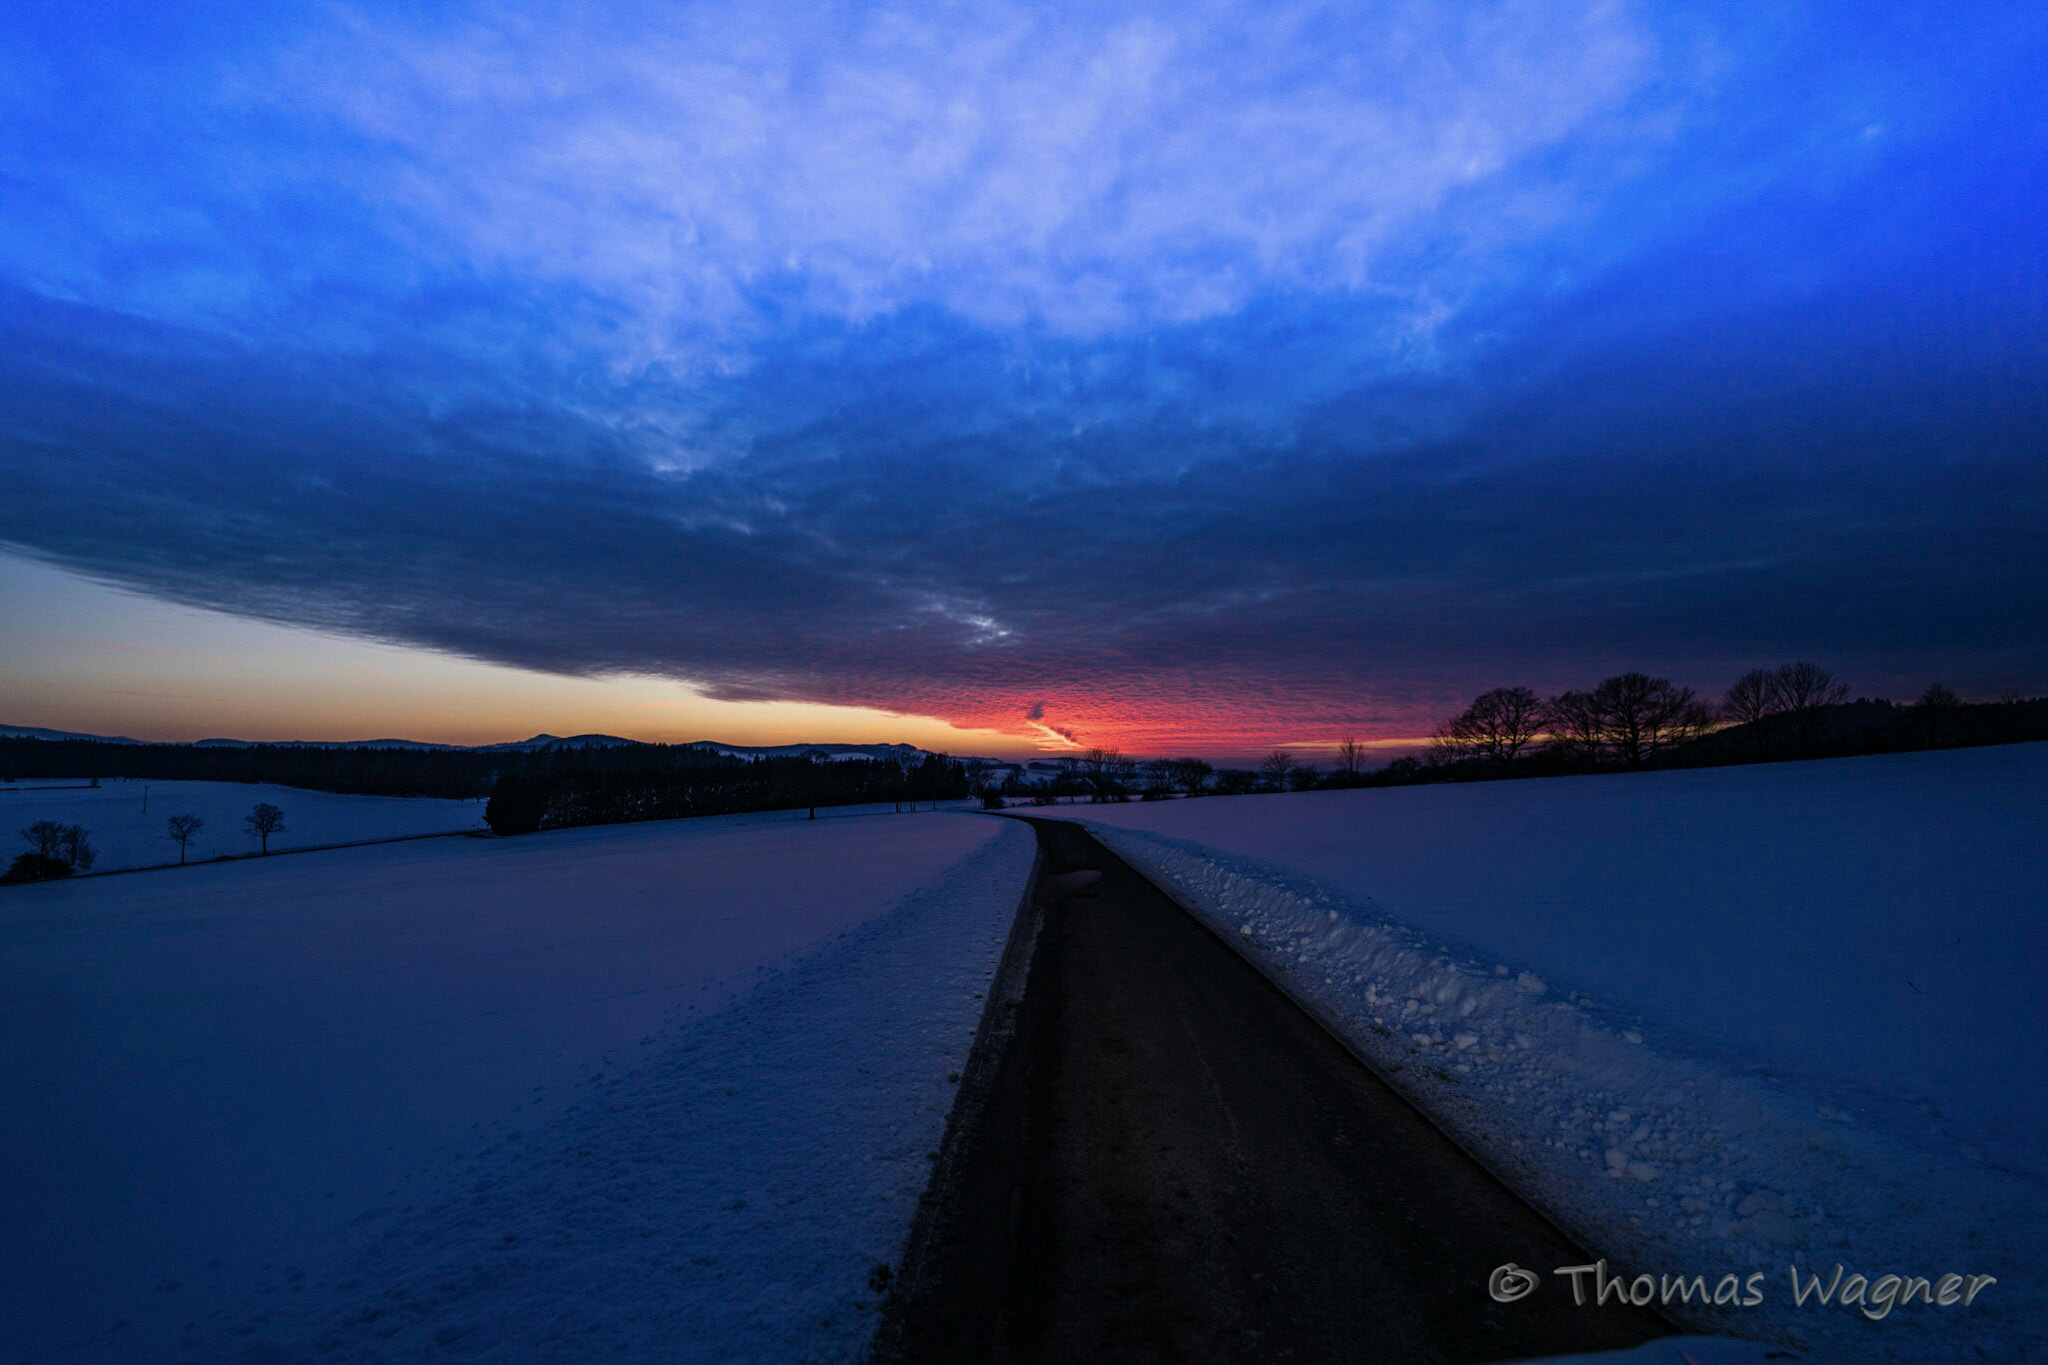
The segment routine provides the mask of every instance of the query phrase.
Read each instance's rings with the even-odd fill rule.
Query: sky
[[[1561,691],[1634,667],[1716,694],[1747,667],[1811,657],[1866,695],[1908,698],[1937,678],[1970,697],[2048,690],[2048,295],[2039,240],[2048,204],[2048,13],[2027,4],[846,5],[14,5],[0,42],[0,722],[169,739],[407,737],[458,743],[584,731],[748,743],[889,739],[1005,756],[1097,745],[1219,755],[1412,738],[1494,685]]]

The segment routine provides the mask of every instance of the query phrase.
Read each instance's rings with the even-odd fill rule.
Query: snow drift
[[[1704,1330],[1773,1338],[1836,1358],[2017,1358],[2048,1355],[2041,1290],[2029,1263],[2048,1228],[2042,1124],[2048,1113],[2048,891],[2040,834],[2048,814],[2048,746],[2034,745],[1705,771],[1159,803],[1065,810],[1175,895],[1327,1021],[1471,1148],[1627,1273],[1767,1273],[1762,1305],[1674,1310]],[[1827,1277],[1837,1263],[1864,1277],[1993,1274],[1999,1281],[1966,1307],[1794,1304],[1790,1267]]]

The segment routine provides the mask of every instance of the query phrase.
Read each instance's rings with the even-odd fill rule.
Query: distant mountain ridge
[[[503,752],[532,752],[555,746],[580,747],[631,746],[646,743],[608,734],[583,734],[565,737],[542,733],[525,740],[466,746],[392,738],[348,741],[249,741],[215,736],[190,743],[192,748],[357,748],[490,753]],[[770,745],[738,745],[705,739],[669,747],[699,749],[744,759],[819,754],[832,759],[870,759],[918,757],[931,752],[906,743],[849,744],[845,743],[813,743]],[[23,726],[0,726],[0,738],[11,738],[129,744],[157,743],[128,738]]]

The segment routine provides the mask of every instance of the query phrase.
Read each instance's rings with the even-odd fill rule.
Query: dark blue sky
[[[709,697],[835,703],[1148,750],[1408,735],[1487,685],[1561,688],[1639,666],[1715,691],[1748,665],[1817,657],[1865,693],[2040,691],[2048,665],[2048,312],[2039,245],[2048,219],[2048,18],[2035,6],[1409,5],[933,8],[442,6],[403,17],[337,7],[17,6],[0,38],[0,539],[11,553],[175,603],[533,670],[668,676]],[[18,723],[62,723],[27,683],[5,695]]]

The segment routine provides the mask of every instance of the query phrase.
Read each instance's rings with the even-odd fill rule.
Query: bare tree
[[[1291,775],[1299,764],[1294,756],[1283,750],[1276,750],[1269,753],[1260,764],[1259,772],[1263,782],[1273,790],[1282,791],[1287,789]]]
[[[261,840],[263,854],[267,855],[267,841],[270,836],[285,831],[284,814],[281,809],[269,803],[257,803],[245,818],[245,828],[250,835]]]
[[[19,831],[20,836],[29,844],[33,852],[41,858],[57,861],[65,827],[54,820],[41,820]]]
[[[1439,768],[1462,760],[1471,756],[1470,748],[1456,732],[1452,724],[1447,722],[1433,727],[1420,761],[1432,768]]]
[[[1812,662],[1801,661],[1780,666],[1775,676],[1783,701],[1783,708],[1804,751],[1810,752],[1820,741],[1825,723],[1825,710],[1844,701],[1848,694],[1848,684],[1838,681],[1833,673]]]
[[[1119,801],[1126,800],[1129,792],[1136,783],[1140,765],[1137,760],[1116,750],[1111,750],[1105,768],[1110,786],[1112,798]]]
[[[1949,720],[1962,706],[1961,698],[1953,691],[1938,682],[1930,685],[1912,705],[1925,729],[1928,747],[1937,747]]]
[[[1640,769],[1646,760],[1662,750],[1699,734],[1711,720],[1711,715],[1690,689],[1634,671],[1604,680],[1591,694],[1609,748],[1631,769]]]
[[[1727,691],[1721,709],[1723,717],[1732,723],[1749,727],[1759,760],[1768,756],[1768,730],[1772,721],[1785,710],[1785,702],[1777,671],[1755,668],[1743,674]]]
[[[1597,765],[1605,756],[1605,735],[1599,711],[1590,693],[1570,690],[1550,699],[1545,709],[1544,726],[1551,752],[1558,757],[1573,762]]]
[[[1239,769],[1224,769],[1215,774],[1215,789],[1219,795],[1249,794],[1258,790],[1260,783],[1259,774],[1249,770]]]
[[[1363,776],[1366,765],[1366,754],[1364,746],[1354,737],[1347,735],[1337,746],[1335,757],[1335,771],[1346,783],[1355,782]]]
[[[188,844],[203,826],[204,821],[195,814],[177,814],[169,817],[167,821],[168,837],[178,844],[180,851],[180,865],[186,864]]]
[[[1712,721],[1712,711],[1687,688],[1635,671],[1606,679],[1590,692],[1569,691],[1552,699],[1544,711],[1543,728],[1557,754],[1593,765],[1613,757],[1632,769],[1639,769],[1654,755],[1703,733]]]
[[[1442,728],[1459,752],[1489,759],[1504,766],[1512,765],[1518,754],[1544,731],[1545,706],[1533,691],[1523,686],[1490,690],[1475,699],[1467,709]]]
[[[1127,764],[1134,772],[1134,768],[1119,750],[1098,747],[1089,749],[1081,756],[1080,765],[1091,788],[1091,801],[1097,803],[1109,802],[1119,794],[1121,781]]]
[[[1172,784],[1184,791],[1188,797],[1200,796],[1206,788],[1213,769],[1209,763],[1197,757],[1183,757],[1166,761]]]
[[[1072,795],[1082,789],[1083,777],[1083,765],[1081,759],[1071,756],[1062,756],[1055,760],[1058,772],[1053,784],[1053,790],[1056,795]]]
[[[988,786],[992,771],[991,766],[985,760],[978,758],[969,758],[964,765],[964,771],[967,779],[970,796],[977,798],[981,797]]]
[[[1316,766],[1302,761],[1289,772],[1288,779],[1290,788],[1295,791],[1304,791],[1311,790],[1318,784],[1320,773]]]
[[[96,859],[96,852],[90,844],[88,831],[78,825],[64,825],[52,820],[42,820],[19,832],[38,858],[63,864],[68,868],[88,871]]]

